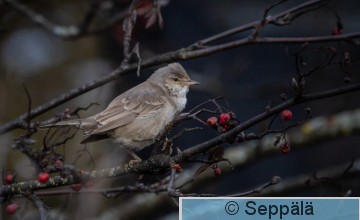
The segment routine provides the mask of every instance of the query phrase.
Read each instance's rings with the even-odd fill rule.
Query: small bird
[[[83,119],[69,120],[43,126],[41,127],[66,126],[73,126],[81,129],[86,137],[81,143],[83,144],[109,138],[112,138],[128,151],[136,160],[142,160],[132,150],[138,151],[154,143],[157,136],[164,130],[166,125],[174,119],[185,107],[187,100],[186,96],[190,86],[199,84],[199,82],[190,79],[190,78],[180,63],[171,63],[164,67],[158,69],[144,82],[130,89],[116,97],[108,106],[105,110],[93,116]]]

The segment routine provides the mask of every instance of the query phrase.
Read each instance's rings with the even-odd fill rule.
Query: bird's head
[[[171,63],[166,66],[159,69],[148,79],[150,82],[155,83],[159,85],[165,85],[165,86],[172,94],[177,96],[180,95],[186,95],[190,86],[200,84],[200,83],[190,78],[182,66],[178,63]]]

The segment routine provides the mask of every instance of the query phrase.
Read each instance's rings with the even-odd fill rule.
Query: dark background
[[[28,19],[2,6],[3,15],[0,22],[0,100],[3,104],[0,108],[0,122],[4,123],[25,112],[28,104],[22,85],[23,82],[31,94],[33,107],[48,101],[72,88],[80,86],[108,73],[119,65],[122,59],[121,32],[121,24],[102,34],[82,38],[78,40],[61,40],[35,25]],[[286,53],[285,47],[292,52],[301,51],[301,45],[253,45],[236,48],[205,57],[180,62],[192,78],[202,83],[192,89],[188,96],[187,110],[202,102],[225,94],[230,110],[235,112],[240,122],[245,121],[264,111],[270,100],[280,104],[280,94],[284,93],[290,98],[293,94],[291,80],[296,74],[294,57]],[[232,1],[200,0],[198,1],[170,1],[168,5],[162,9],[164,21],[163,30],[156,27],[144,29],[145,21],[140,19],[134,31],[133,40],[140,42],[140,51],[143,59],[158,54],[188,46],[197,41],[217,33],[261,18],[265,7],[273,1]],[[358,134],[348,137],[314,144],[303,149],[293,148],[290,154],[284,155],[279,152],[268,157],[262,158],[195,188],[195,192],[214,193],[223,195],[245,191],[264,183],[276,175],[284,179],[339,164],[349,162],[360,155]],[[145,80],[157,67],[142,69],[139,79],[134,72],[62,105],[36,120],[45,119],[66,108],[75,108],[95,101],[100,105],[80,114],[84,118],[104,109],[113,98],[127,89]],[[332,11],[326,7],[298,18],[292,25],[284,27],[267,26],[260,32],[260,37],[301,37],[329,35],[337,20]],[[105,142],[89,145],[88,149],[96,162],[94,167],[84,152],[79,152],[83,147],[79,145],[80,134],[66,148],[66,162],[72,164],[80,154],[82,156],[75,164],[83,168],[99,168],[113,166],[127,158],[127,153],[110,142]],[[74,218],[86,218],[100,216],[101,210],[114,206],[120,206],[133,194],[127,194],[116,200],[105,200],[101,196],[85,195],[74,198],[46,198],[46,203],[56,211],[64,207],[69,208],[69,217],[73,213]],[[54,22],[66,25],[78,21],[86,7],[86,2],[66,1],[33,1],[28,5]],[[305,107],[311,107],[313,117],[331,115],[348,110],[359,108],[359,92],[339,96],[300,105],[293,109],[295,122],[303,119]],[[27,159],[19,152],[11,149],[12,139],[22,132],[16,131],[0,137],[0,160],[7,168],[17,171],[20,180],[33,179],[34,174]],[[305,92],[309,93],[344,86],[344,74],[339,67],[331,66],[320,71],[308,78]],[[359,1],[330,1],[329,7],[336,10],[340,17],[344,26],[344,33],[355,32],[360,29]],[[280,193],[275,196],[341,196],[345,189],[352,189],[352,196],[360,196],[358,180],[353,179],[343,182],[343,190],[333,187],[307,187],[292,191]],[[182,149],[202,142],[218,134],[214,131],[206,127],[203,131],[195,131],[185,135],[174,144]],[[311,49],[333,46],[344,52],[349,52],[354,60],[359,60],[359,49],[345,43],[309,44]],[[168,215],[170,211],[176,211],[177,207],[169,200],[166,206],[145,216],[149,219],[177,219],[176,214]],[[104,186],[116,186],[135,183],[137,177],[133,176],[105,182]],[[289,1],[274,9],[270,14],[275,14],[304,1]],[[354,62],[349,69],[352,82],[359,82],[358,63]],[[316,65],[326,54],[308,55],[307,65]],[[264,122],[252,128],[246,132],[260,132],[268,122]],[[193,121],[182,124],[177,130],[185,127],[202,126],[199,122]],[[251,31],[233,36],[228,39],[238,39],[250,35]],[[145,159],[149,154],[150,150],[145,150],[139,154]],[[144,182],[156,181],[156,177],[145,177]],[[201,117],[205,119],[210,116],[205,114]],[[275,126],[279,126],[279,122],[275,121]],[[70,201],[67,207],[64,201]]]

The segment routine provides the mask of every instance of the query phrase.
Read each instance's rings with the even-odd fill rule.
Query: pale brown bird
[[[108,106],[105,110],[93,116],[83,119],[64,121],[42,127],[63,126],[74,126],[82,129],[84,133],[87,137],[81,142],[83,144],[108,138],[112,138],[128,151],[136,160],[140,160],[132,150],[138,151],[154,143],[157,136],[164,130],[165,126],[175,118],[185,107],[187,100],[186,96],[190,86],[200,84],[196,81],[192,81],[182,66],[178,63],[172,63],[157,70],[144,82],[132,88],[115,98]]]

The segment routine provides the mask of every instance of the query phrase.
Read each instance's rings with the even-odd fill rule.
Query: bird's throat
[[[189,90],[189,87],[186,86],[174,85],[165,84],[165,85],[168,90],[170,94],[171,95],[176,97],[183,98],[183,97],[186,98],[186,96]]]

